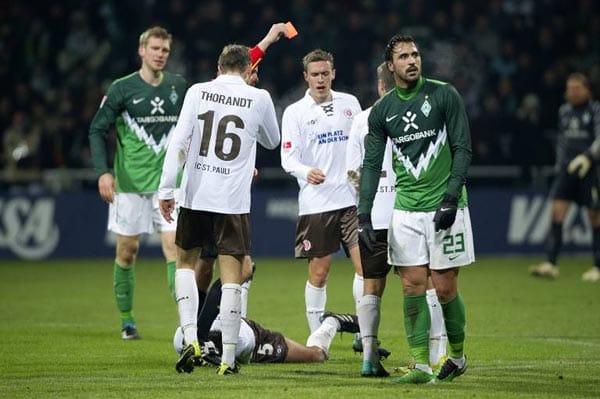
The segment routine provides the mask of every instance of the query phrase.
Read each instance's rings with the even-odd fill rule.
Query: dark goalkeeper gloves
[[[371,218],[370,214],[358,214],[358,229],[359,239],[366,248],[371,252],[373,251],[373,248],[376,242],[376,238],[374,230],[372,225]]]
[[[449,194],[446,194],[443,199],[435,214],[433,219],[435,227],[435,231],[445,230],[451,227],[454,222],[456,217],[458,200],[457,198]]]

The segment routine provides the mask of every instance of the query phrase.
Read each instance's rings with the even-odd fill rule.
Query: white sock
[[[378,330],[380,322],[380,310],[381,298],[375,295],[365,295],[360,302],[357,310],[362,343],[363,345],[363,360],[375,363],[379,361],[378,353],[376,351],[378,346],[377,341]]]
[[[428,289],[426,292],[426,298],[429,309],[431,321],[429,340],[429,359],[430,365],[437,365],[442,357],[446,356],[447,337],[442,309],[442,308],[436,293],[435,289]]]
[[[312,334],[308,337],[306,345],[308,347],[314,346],[319,348],[324,351],[327,356],[332,341],[335,335],[340,327],[339,321],[332,317],[327,317],[323,322]]]
[[[222,362],[233,368],[235,367],[235,349],[238,341],[238,337],[240,329],[241,315],[241,286],[238,284],[228,283],[221,286],[222,295],[220,305],[220,317],[222,328],[222,339],[223,345]]]
[[[326,291],[326,286],[319,288],[312,285],[307,281],[305,288],[305,296],[306,314],[311,334],[317,330],[321,324],[319,319],[324,312],[327,298]]]
[[[451,361],[460,368],[463,368],[465,364],[466,360],[465,356],[463,355],[460,359],[452,358],[450,358]]]
[[[251,285],[252,280],[248,280],[241,285],[241,317],[246,318],[247,316],[248,299],[249,289]]]
[[[354,276],[352,290],[353,288],[353,299],[354,297],[356,311],[358,312],[358,307],[361,299],[362,299],[364,291],[364,281],[363,277],[355,273]]]
[[[196,283],[194,269],[176,269],[175,276],[175,288],[176,298],[180,322],[183,332],[185,341],[188,345],[197,341],[197,317],[199,302],[198,291]]]

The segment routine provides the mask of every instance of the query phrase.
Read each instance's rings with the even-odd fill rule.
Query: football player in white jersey
[[[201,250],[217,248],[223,292],[220,307],[222,313],[223,349],[222,365],[217,372],[222,375],[239,372],[235,359],[235,350],[240,324],[240,288],[243,258],[250,253],[250,187],[255,165],[256,142],[269,149],[274,149],[280,142],[279,129],[273,103],[269,92],[245,84],[251,69],[251,62],[247,47],[239,45],[224,46],[218,61],[219,76],[212,81],[195,84],[187,91],[180,116],[167,152],[159,187],[160,211],[167,221],[171,221],[175,203],[173,196],[178,171],[185,161],[185,167],[180,190],[181,202],[176,234],[177,262],[175,285],[180,322],[187,345],[176,365],[177,372],[192,372],[195,358],[201,356],[197,336],[198,293],[194,272],[195,265]]]
[[[372,248],[367,248],[361,240],[359,244],[364,281],[364,294],[357,309],[362,341],[353,343],[356,351],[359,344],[363,350],[363,362],[361,375],[365,377],[385,377],[389,375],[380,363],[377,338],[379,326],[381,298],[385,289],[386,277],[391,268],[387,260],[387,234],[392,215],[396,193],[395,186],[395,175],[392,165],[392,144],[389,140],[386,146],[380,179],[371,214],[376,240]],[[351,130],[346,157],[349,180],[357,191],[360,178],[360,172],[365,151],[365,143],[368,131],[368,119],[371,109],[370,107],[354,117]],[[441,306],[431,282],[426,293],[431,317],[430,342],[430,364],[437,366],[445,360],[447,340]],[[379,97],[395,87],[394,77],[384,61],[377,67],[377,89]]]
[[[363,284],[358,243],[355,197],[346,176],[345,155],[348,137],[353,117],[362,110],[356,96],[331,90],[332,82],[335,77],[334,60],[331,54],[322,50],[310,51],[303,59],[304,78],[308,85],[305,96],[285,109],[282,120],[282,137],[281,156],[283,169],[297,179],[299,187],[299,216],[296,228],[295,257],[308,259],[308,279],[305,289],[306,314],[311,333],[317,329],[326,304],[326,285],[333,253],[339,249],[341,242],[351,258],[355,268],[353,291],[356,304],[362,295]]]

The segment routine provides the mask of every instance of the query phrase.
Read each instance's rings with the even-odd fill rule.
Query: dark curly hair
[[[384,61],[392,61],[392,56],[394,48],[398,43],[414,43],[418,49],[418,45],[412,36],[400,34],[397,34],[390,39],[385,49],[384,56]]]

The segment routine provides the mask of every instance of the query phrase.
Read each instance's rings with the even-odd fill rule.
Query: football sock
[[[428,289],[426,292],[426,298],[428,305],[430,314],[431,322],[429,338],[429,361],[430,365],[437,365],[442,357],[446,355],[447,336],[446,334],[442,309],[435,289]]]
[[[354,276],[352,290],[353,288],[353,296],[355,303],[355,307],[358,312],[358,306],[360,301],[363,296],[364,288],[364,281],[363,277],[355,273]]]
[[[135,325],[135,322],[132,309],[135,283],[135,270],[133,265],[129,268],[124,268],[115,262],[114,265],[114,277],[113,281],[114,285],[114,292],[118,309],[120,313],[121,325],[123,328],[127,325]]]
[[[377,346],[377,338],[380,319],[380,312],[381,298],[375,295],[364,295],[358,306],[358,318],[361,335],[361,339],[363,346],[363,360],[373,363],[379,360],[376,350]]]
[[[409,350],[417,365],[429,365],[429,340],[430,316],[426,296],[426,294],[411,296],[404,295],[404,321]]]
[[[200,313],[202,308],[203,308],[207,295],[207,293],[203,291],[198,287],[198,296],[199,300],[198,305],[199,312],[198,310],[198,316]]]
[[[202,309],[199,311],[197,321],[197,334],[199,342],[203,342],[208,341],[208,335],[212,324],[218,315],[222,294],[221,280],[217,279],[210,287],[206,296]]]
[[[221,310],[222,336],[223,348],[222,361],[231,367],[235,367],[235,349],[238,341],[238,337],[240,329],[241,313],[241,288],[239,284],[228,283],[222,285],[221,289],[222,293],[220,308]]]
[[[327,299],[326,290],[326,286],[320,288],[312,286],[307,280],[305,288],[305,300],[307,320],[308,322],[311,334],[319,327],[321,323],[319,319],[325,310],[326,301]]]
[[[248,297],[249,289],[251,285],[252,281],[253,280],[248,280],[241,285],[241,317],[247,317]]]
[[[327,317],[323,322],[315,332],[314,332],[308,337],[306,345],[308,347],[317,347],[324,351],[327,355],[329,350],[331,343],[336,333],[340,326],[339,321],[332,317]]]
[[[600,228],[593,228],[592,237],[592,245],[593,255],[594,265],[598,268],[600,268]]]
[[[450,351],[449,352],[449,357],[456,359],[462,358],[464,353],[465,327],[466,324],[465,309],[464,303],[460,294],[457,294],[456,297],[447,303],[442,304]]]
[[[175,288],[175,279],[176,261],[168,261],[166,263],[167,279],[169,292],[171,296],[172,296],[174,300],[176,299]]]
[[[558,264],[557,263],[558,255],[562,245],[562,224],[553,222],[551,226],[551,230],[548,238],[547,245],[547,257],[548,261],[554,265]]]
[[[176,269],[175,276],[175,280],[176,300],[178,308],[180,323],[184,334],[184,338],[187,344],[197,341],[197,326],[196,322],[198,303],[198,292],[196,282],[194,269]]]

